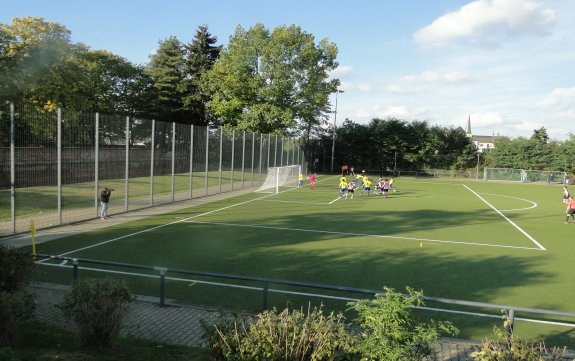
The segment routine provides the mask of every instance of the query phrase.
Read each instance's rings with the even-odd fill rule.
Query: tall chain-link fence
[[[11,104],[0,111],[0,236],[28,231],[33,221],[35,228],[44,228],[98,217],[101,191],[106,187],[113,189],[110,201],[110,214],[123,212],[221,193],[257,187],[264,181],[269,167],[301,165],[303,170],[308,168],[303,148],[299,140],[295,138],[218,128],[213,128],[94,113],[75,113],[60,109],[50,112],[37,107]]]

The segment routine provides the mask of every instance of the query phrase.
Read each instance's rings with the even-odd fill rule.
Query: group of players
[[[339,187],[339,197],[347,199],[349,197],[353,200],[356,187],[361,190],[360,195],[361,197],[365,191],[367,192],[367,196],[371,196],[372,180],[363,172],[357,176],[352,174],[353,178],[349,183],[344,175],[340,178]],[[387,198],[390,190],[396,192],[394,185],[394,178],[386,179],[380,177],[376,185],[375,194]]]

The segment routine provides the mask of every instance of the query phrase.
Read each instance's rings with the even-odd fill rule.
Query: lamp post
[[[338,97],[338,93],[342,93],[345,91],[341,90],[336,90],[335,108],[334,113],[334,125],[332,143],[332,155],[330,172],[333,173],[334,169],[334,157],[335,145],[337,117],[337,111]]]
[[[479,176],[479,171],[480,157],[480,153],[478,150],[477,155],[477,161],[476,176],[476,180],[478,180]]]

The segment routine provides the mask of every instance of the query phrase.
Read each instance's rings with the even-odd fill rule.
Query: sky
[[[372,119],[393,117],[407,121],[426,121],[431,125],[466,128],[469,118],[473,135],[502,135],[512,137],[530,137],[535,129],[545,127],[550,137],[557,140],[567,139],[575,128],[575,0],[327,0],[218,0],[214,1],[174,0],[100,0],[96,1],[66,0],[1,0],[0,23],[10,24],[14,17],[34,16],[63,25],[71,32],[71,42],[87,44],[90,48],[107,50],[136,64],[146,64],[162,40],[174,36],[184,43],[191,42],[198,27],[204,24],[224,48],[238,25],[246,29],[260,23],[270,30],[277,26],[295,24],[318,41],[325,38],[337,45],[339,67],[329,75],[342,81],[335,114],[335,93],[330,99],[334,111],[329,119],[339,125],[346,119],[365,125]]]

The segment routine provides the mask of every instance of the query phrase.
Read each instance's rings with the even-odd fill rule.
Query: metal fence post
[[[176,140],[176,123],[172,122],[171,153],[171,201],[174,202],[175,200],[175,160],[176,144],[175,146]]]
[[[242,134],[242,174],[241,178],[242,184],[242,189],[246,188],[245,187],[244,182],[245,162],[245,131],[243,131]]]
[[[263,293],[263,302],[262,307],[264,311],[268,309],[268,298],[269,284],[268,282],[264,282]]]
[[[154,196],[154,169],[155,147],[155,121],[153,118],[152,122],[151,139],[151,148],[150,175],[150,206],[153,206]]]
[[[160,306],[165,306],[165,277],[167,270],[167,268],[161,267],[154,267],[154,269],[159,271],[160,273]]]
[[[16,233],[16,183],[15,151],[15,138],[16,140],[15,131],[16,133],[15,124],[15,109],[14,104],[12,101],[10,104],[10,191],[11,213],[11,217],[12,233]]]
[[[514,310],[512,309],[510,309],[506,318],[507,340],[508,338],[508,340],[512,338],[514,329]],[[510,346],[509,343],[508,341],[508,346]]]
[[[223,127],[220,127],[219,151],[219,160],[218,173],[219,171],[218,180],[218,185],[219,189],[218,193],[222,193],[222,168],[223,148]]]
[[[254,179],[254,168],[255,150],[255,132],[253,132],[252,135],[252,147],[251,166],[251,187],[253,187]]]
[[[99,114],[100,113],[96,112],[95,117],[95,136],[94,143],[95,141],[94,150],[94,178],[95,190],[94,199],[96,214],[96,218],[99,218],[99,212],[98,214],[99,204],[99,128],[100,130],[99,121]]]
[[[235,129],[232,129],[232,135],[231,164],[231,174],[230,178],[231,184],[231,189],[233,192],[234,188],[234,177],[235,157]]]
[[[193,149],[194,145],[194,125],[190,125],[190,154],[189,175],[189,199],[193,199],[193,161],[194,153]]]
[[[73,280],[76,281],[78,280],[79,276],[78,259],[73,259]]]
[[[57,111],[57,207],[58,221],[58,225],[62,225],[62,119],[61,108],[58,108]]]
[[[125,168],[124,191],[124,210],[127,212],[129,209],[129,175],[130,153],[130,117],[126,115],[125,134]]]
[[[208,176],[209,168],[209,126],[206,126],[206,130],[205,159],[205,195],[207,196],[209,192],[208,188],[209,186],[209,180]]]

